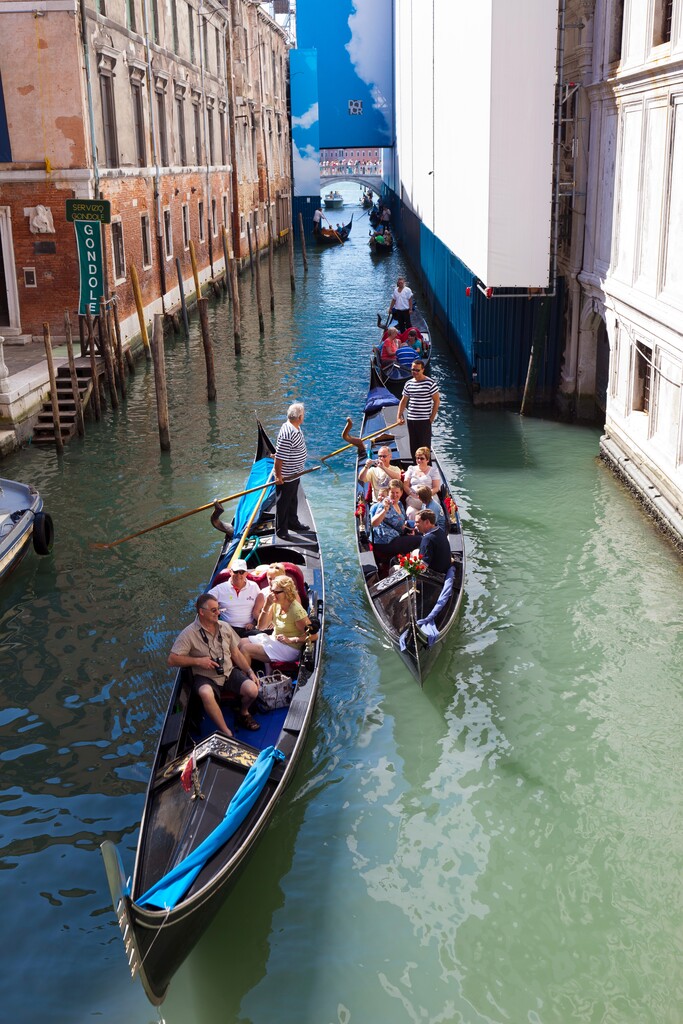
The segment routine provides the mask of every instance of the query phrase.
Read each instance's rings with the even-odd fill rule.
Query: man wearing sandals
[[[238,727],[252,731],[261,728],[251,715],[249,709],[258,695],[258,684],[256,675],[238,647],[239,637],[229,625],[219,620],[219,603],[213,595],[204,592],[196,601],[197,618],[179,634],[172,647],[167,663],[172,667],[192,669],[195,688],[207,714],[220,733],[232,738],[232,733],[226,724],[220,706],[221,696],[231,694],[240,698],[242,706],[236,716]]]

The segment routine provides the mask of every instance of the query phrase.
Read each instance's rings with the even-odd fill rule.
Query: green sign
[[[66,199],[66,218],[67,222],[87,221],[95,221],[108,224],[111,222],[111,203],[107,200],[98,200]]]
[[[80,279],[80,291],[79,314],[85,315],[89,312],[93,315],[98,315],[100,298],[104,296],[104,274],[101,232],[101,224],[96,221],[84,221],[76,220],[74,224],[78,248]]]

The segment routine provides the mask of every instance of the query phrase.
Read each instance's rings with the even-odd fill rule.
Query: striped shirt
[[[403,395],[409,399],[406,408],[406,418],[410,420],[427,420],[431,417],[433,409],[433,396],[439,393],[439,388],[432,379],[425,377],[423,381],[411,380],[406,383],[403,390]]]
[[[307,457],[307,451],[302,429],[295,427],[288,419],[280,429],[276,444],[275,457],[282,461],[282,476],[286,478],[298,475],[303,471]]]

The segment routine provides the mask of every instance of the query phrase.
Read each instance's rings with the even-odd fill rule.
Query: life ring
[[[54,540],[54,527],[52,518],[47,512],[39,512],[34,516],[33,533],[33,546],[36,553],[41,556],[47,555],[51,552]]]

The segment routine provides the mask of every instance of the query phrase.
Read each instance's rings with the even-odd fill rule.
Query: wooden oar
[[[219,498],[195,508],[109,543],[92,543],[91,547],[100,550],[105,550],[113,548],[123,543],[206,510],[214,506],[216,500],[222,504],[259,491],[265,491],[272,483],[271,479],[267,483],[241,491],[223,498]],[[353,444],[348,444],[321,458],[320,462],[323,463],[328,459],[354,446]],[[319,465],[308,469],[293,477],[287,478],[287,482],[320,470],[323,465]],[[391,427],[386,427],[381,430],[369,435],[365,439],[376,436]],[[398,421],[393,426],[398,425]]]

